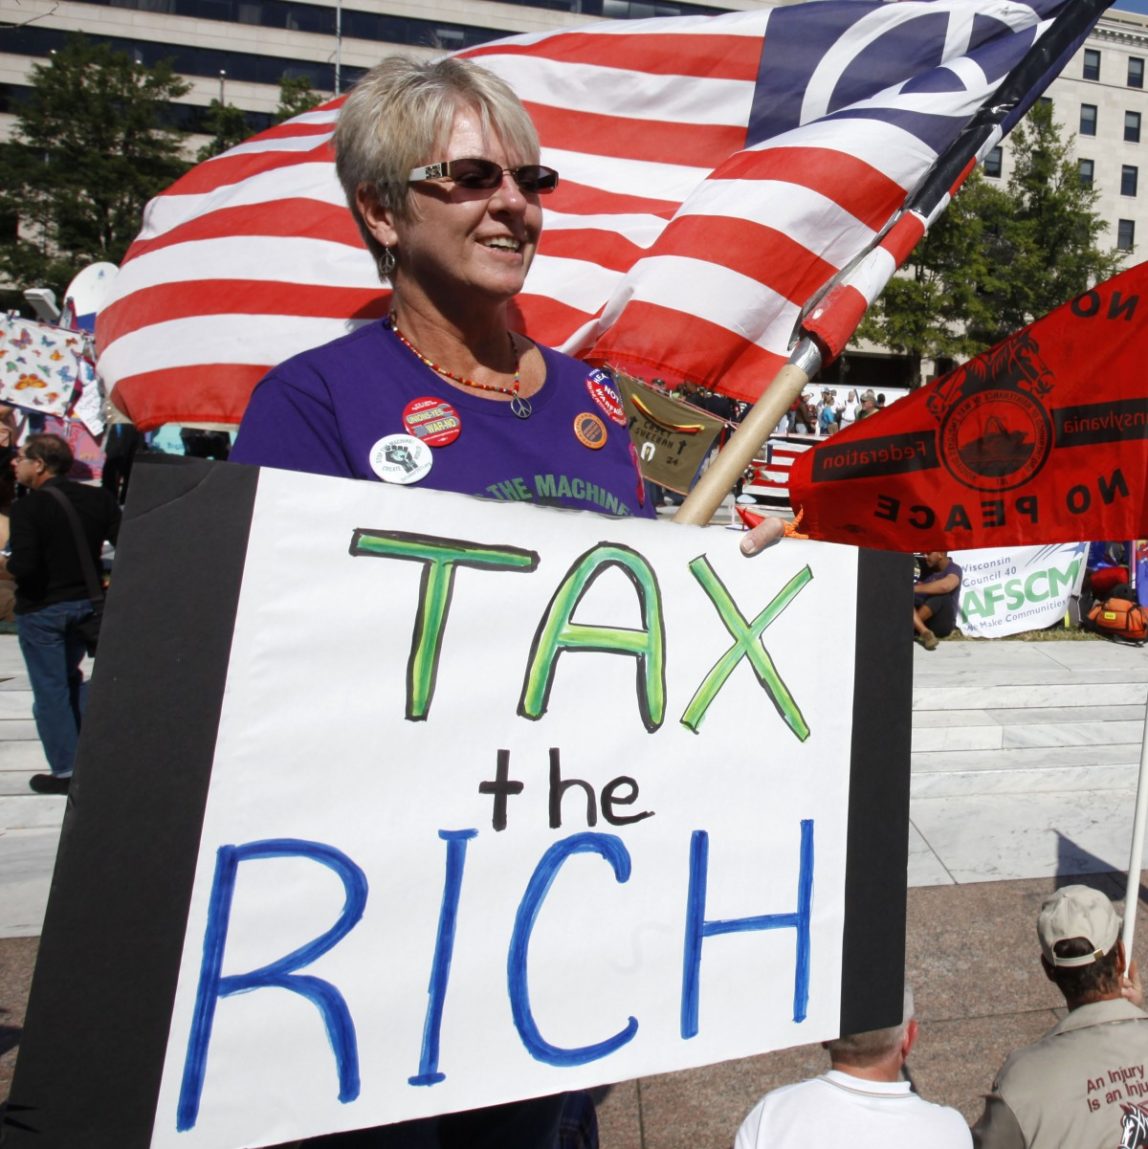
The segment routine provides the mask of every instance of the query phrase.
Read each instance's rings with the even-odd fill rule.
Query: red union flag
[[[803,454],[790,473],[791,505],[803,509],[802,529],[815,538],[893,550],[958,549],[1144,537],[1148,532],[1148,384],[1143,367],[1148,336],[1148,264],[1140,264],[1068,303],[953,372]]]
[[[562,172],[560,188],[544,199],[545,235],[512,321],[534,339],[641,377],[702,383],[739,398],[755,399],[787,358],[803,309],[861,254],[874,246],[915,189],[1021,64],[1055,44],[1000,108],[1000,130],[1007,131],[1086,34],[1101,8],[1097,0],[909,0],[893,4],[859,0],[849,3],[809,3],[709,16],[609,22],[482,45],[465,53],[507,79],[538,123],[544,160]],[[117,402],[144,430],[165,422],[238,422],[254,384],[270,366],[384,314],[388,299],[346,209],[333,170],[330,138],[340,101],[333,101],[198,166],[150,205],[98,325],[99,367]]]

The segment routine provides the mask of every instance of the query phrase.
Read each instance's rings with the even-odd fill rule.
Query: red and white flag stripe
[[[517,325],[538,341],[672,383],[690,378],[742,398],[754,398],[786,358],[803,309],[850,263],[874,244],[936,159],[1068,0],[903,0],[895,5],[859,0],[850,4],[803,4],[716,16],[608,23],[487,44],[466,53],[510,81],[539,125],[544,161],[560,169],[561,186],[544,200],[545,234],[515,316]],[[339,105],[337,99],[198,166],[149,206],[140,237],[130,250],[98,327],[99,367],[120,405],[144,429],[169,421],[238,422],[252,387],[267,367],[385,313],[386,298],[336,185],[329,140]]]

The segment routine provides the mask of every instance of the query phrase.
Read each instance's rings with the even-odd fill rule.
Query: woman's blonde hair
[[[369,231],[356,202],[359,189],[366,187],[378,205],[391,211],[396,218],[410,217],[409,173],[414,168],[446,158],[434,152],[448,141],[456,112],[464,108],[477,111],[484,134],[496,136],[506,148],[511,165],[537,163],[540,151],[536,129],[520,100],[501,78],[468,60],[450,57],[426,62],[391,55],[368,72],[349,94],[339,116],[334,138],[336,170],[356,222],[385,279],[393,265],[389,253]]]

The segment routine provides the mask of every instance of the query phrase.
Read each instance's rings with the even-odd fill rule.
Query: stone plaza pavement
[[[1148,650],[1101,641],[996,641],[946,641],[932,654],[915,647],[907,972],[915,989],[923,1036],[908,1066],[922,1096],[956,1106],[973,1121],[996,1068],[1011,1048],[1035,1038],[1055,1023],[1061,999],[1039,969],[1034,923],[1041,899],[1059,885],[1085,880],[1122,902],[1148,688]],[[26,779],[45,766],[31,717],[31,698],[15,638],[0,635],[0,1100],[10,1084],[65,799],[30,795]],[[803,1048],[615,1085],[599,1091],[599,1116],[603,1149],[688,1149],[729,1146],[743,1115],[767,1089],[820,1072],[827,1063],[819,1047]],[[1148,915],[1142,883],[1135,949],[1142,959],[1148,951]]]

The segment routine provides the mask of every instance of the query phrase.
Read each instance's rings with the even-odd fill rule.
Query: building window
[[[1129,57],[1128,62],[1127,84],[1130,87],[1141,89],[1144,87],[1144,62],[1143,58]]]
[[[1089,104],[1082,104],[1080,112],[1080,119],[1079,134],[1086,136],[1095,136],[1097,132],[1097,106]]]
[[[1126,196],[1137,196],[1138,172],[1138,167],[1129,165],[1123,165],[1121,171],[1121,195]]]
[[[1095,49],[1084,49],[1083,76],[1084,80],[1097,81],[1100,79],[1100,51]]]
[[[1118,222],[1118,227],[1117,246],[1118,250],[1129,252],[1133,251],[1135,240],[1135,223],[1133,220],[1121,219]]]
[[[1002,174],[1002,158],[1003,154],[1001,146],[995,146],[986,156],[983,165],[983,169],[984,175],[993,178],[1000,178]]]
[[[1127,142],[1140,142],[1141,120],[1141,114],[1137,112],[1126,111],[1124,119],[1124,140]]]
[[[1079,179],[1082,187],[1091,187],[1094,179],[1094,161],[1090,159],[1079,159],[1078,164]]]

